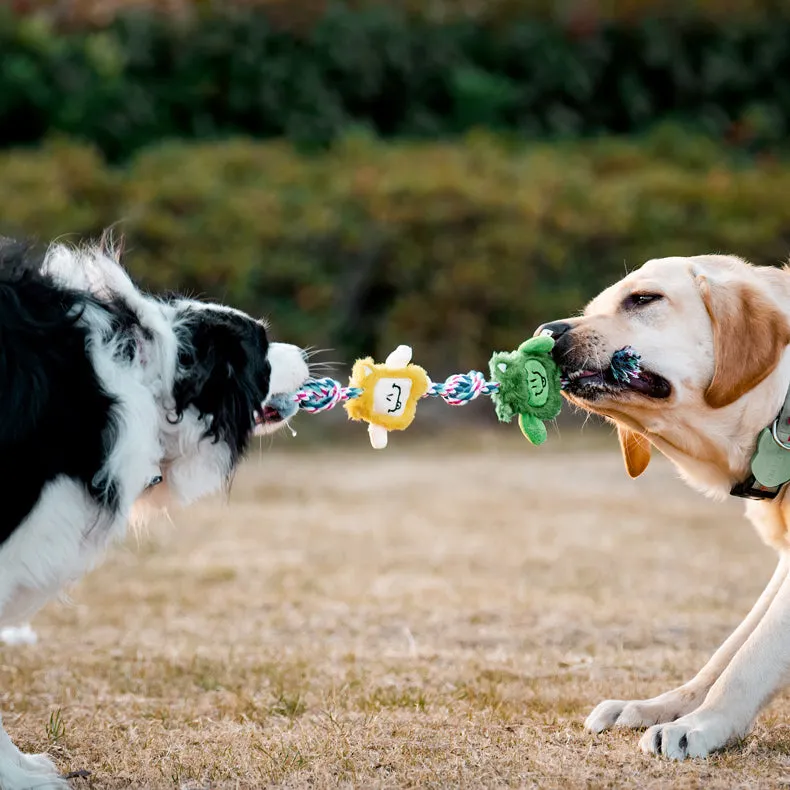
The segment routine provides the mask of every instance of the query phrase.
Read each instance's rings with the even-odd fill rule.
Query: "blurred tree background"
[[[0,233],[46,240],[95,236],[112,224],[127,237],[127,265],[144,286],[215,297],[271,318],[278,337],[333,350],[333,358],[350,361],[358,354],[384,355],[399,341],[413,344],[417,359],[436,374],[484,366],[492,350],[516,346],[541,321],[576,312],[594,293],[649,257],[725,250],[776,266],[786,260],[790,243],[790,46],[790,2],[763,0],[357,0],[343,4],[312,0],[10,0],[0,10]]]

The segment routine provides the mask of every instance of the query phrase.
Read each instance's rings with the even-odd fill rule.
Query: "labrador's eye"
[[[624,301],[623,306],[627,309],[639,308],[663,299],[663,295],[652,293],[636,293],[634,294],[630,294]]]

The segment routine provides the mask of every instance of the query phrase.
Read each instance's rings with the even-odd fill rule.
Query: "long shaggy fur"
[[[296,390],[309,376],[303,353],[297,347],[269,342],[265,324],[229,307],[177,298],[155,299],[138,291],[109,245],[76,249],[58,244],[41,253],[14,242],[0,239],[0,477],[4,485],[3,507],[0,511],[0,628],[19,624],[98,561],[109,542],[123,534],[131,518],[151,508],[187,503],[224,487],[246,450],[255,426],[255,417],[273,397]],[[0,789],[65,787],[48,758],[20,754],[0,726]],[[275,430],[282,422],[275,421],[263,429]]]

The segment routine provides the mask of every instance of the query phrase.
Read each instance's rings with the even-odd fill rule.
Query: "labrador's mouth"
[[[572,396],[585,400],[595,400],[601,397],[635,393],[653,399],[667,399],[670,395],[672,390],[670,382],[660,375],[643,367],[637,354],[630,347],[614,352],[608,368],[600,370],[585,368],[563,368],[562,373],[563,390]]]

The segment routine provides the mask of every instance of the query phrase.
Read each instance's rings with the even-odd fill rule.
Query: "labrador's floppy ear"
[[[636,432],[618,423],[617,428],[619,441],[624,462],[628,473],[631,478],[635,478],[641,475],[649,465],[651,458],[651,445],[647,438]]]
[[[721,408],[731,404],[760,383],[776,368],[786,347],[790,341],[790,327],[786,318],[779,309],[749,284],[721,284],[712,282],[702,274],[696,280],[712,325],[714,350],[714,375],[704,395],[706,403],[713,408]]]

